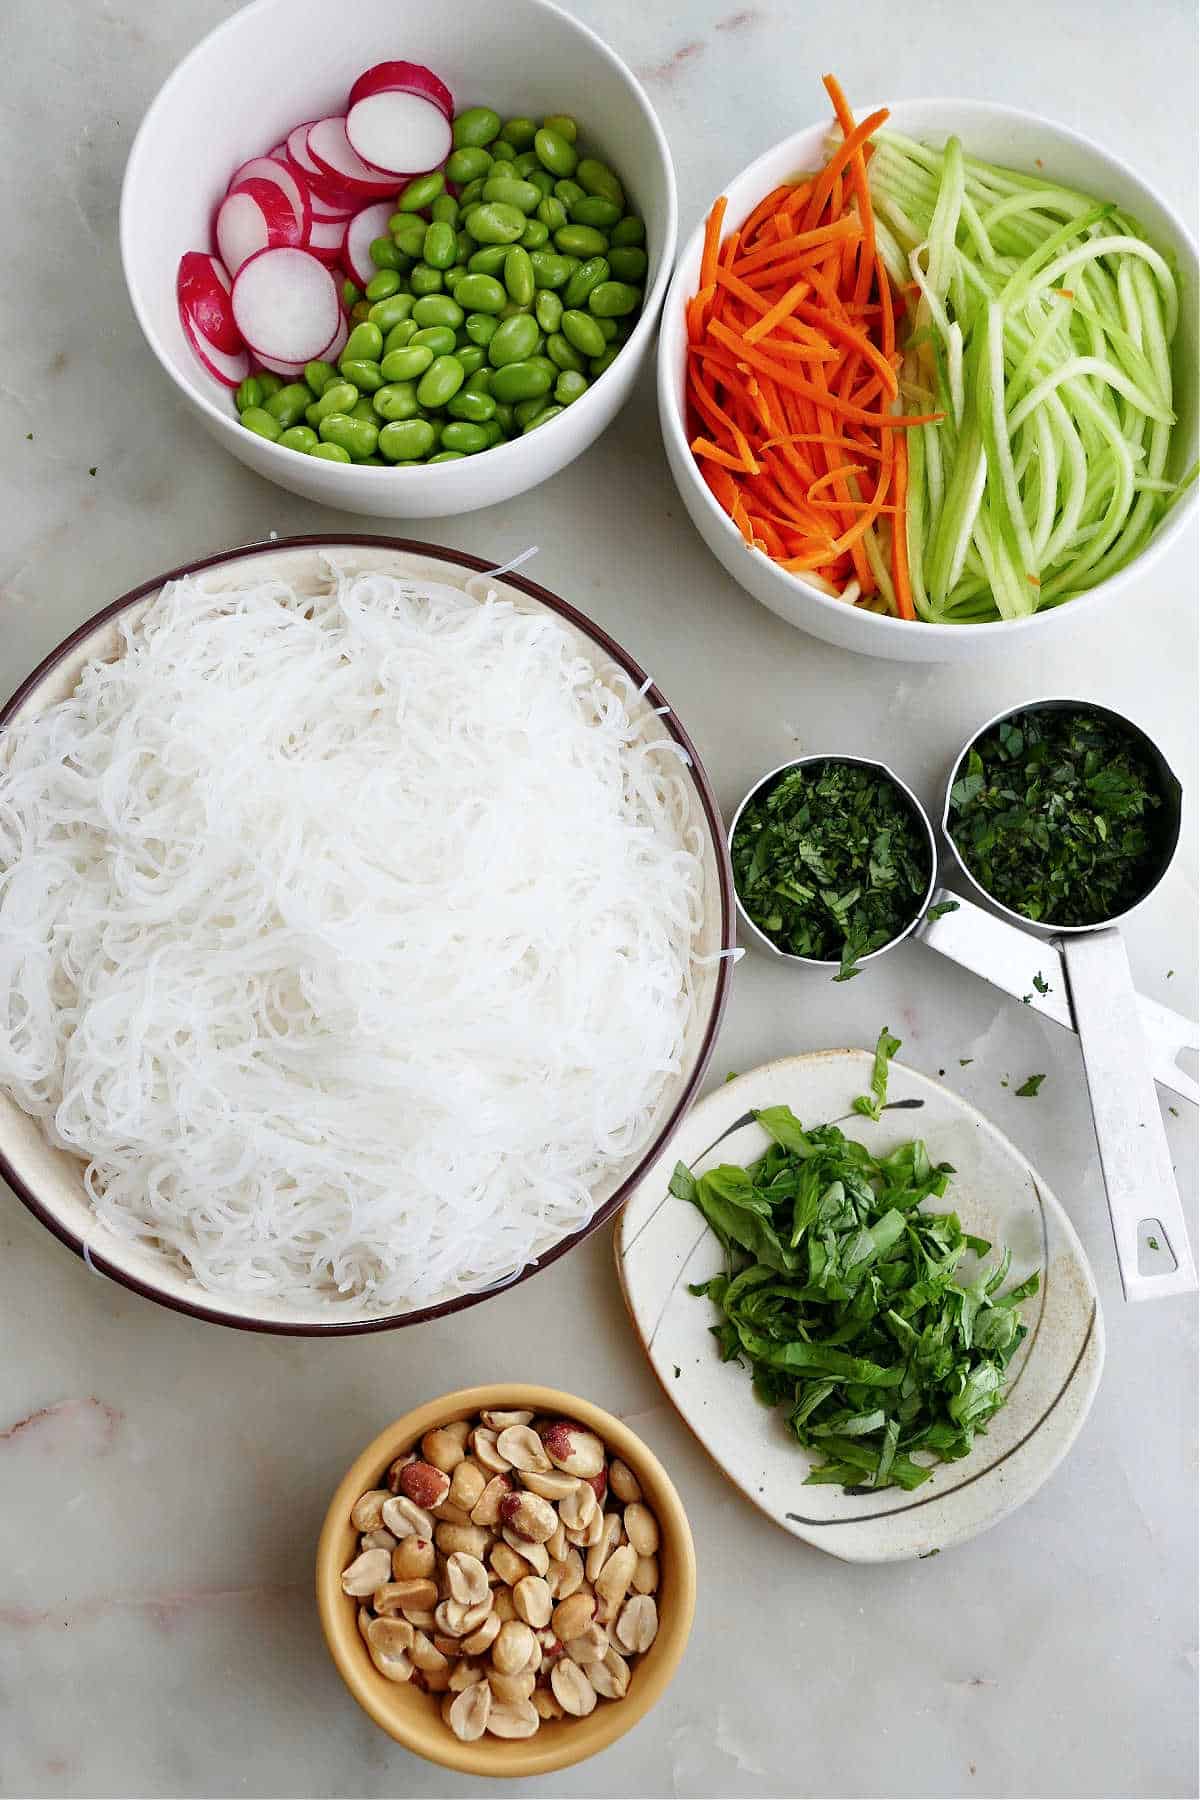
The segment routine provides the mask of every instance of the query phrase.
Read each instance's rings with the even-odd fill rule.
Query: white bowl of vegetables
[[[898,101],[824,194],[819,183],[793,203],[794,186],[827,167],[847,138],[831,117],[775,146],[727,185],[725,211],[686,244],[665,304],[659,356],[659,410],[671,469],[694,525],[739,584],[789,623],[844,648],[903,661],[962,660],[1011,643],[1018,633],[1066,630],[1131,586],[1195,511],[1197,249],[1183,224],[1134,169],[1075,131],[1016,110],[971,100]],[[862,229],[855,182],[865,182],[879,264]],[[886,275],[895,353],[882,326],[880,274]],[[857,406],[811,400],[818,381]],[[779,189],[778,217],[763,217],[764,202]],[[893,415],[927,422],[890,426]]]
[[[441,10],[381,0],[346,0],[335,20],[318,0],[257,0],[210,33],[173,72],[146,113],[128,160],[121,203],[121,253],[132,305],[151,349],[205,427],[248,467],[298,494],[344,509],[391,518],[451,515],[500,502],[547,479],[602,433],[628,396],[649,349],[675,253],[676,197],[670,153],[654,112],[633,74],[590,30],[543,0],[517,0],[500,10],[472,0]],[[453,292],[466,276],[471,297],[459,307]]]

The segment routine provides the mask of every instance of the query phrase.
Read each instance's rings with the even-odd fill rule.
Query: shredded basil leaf
[[[1015,1090],[1015,1097],[1037,1097],[1042,1084],[1046,1077],[1044,1072],[1028,1076],[1024,1083]]]
[[[943,916],[960,908],[960,902],[956,900],[937,902],[928,908],[925,916],[929,922],[933,922]]]
[[[881,1031],[876,1045],[870,1095],[861,1095],[852,1100],[853,1111],[878,1122],[886,1100],[889,1064],[901,1046],[901,1040],[892,1036],[886,1026]]]

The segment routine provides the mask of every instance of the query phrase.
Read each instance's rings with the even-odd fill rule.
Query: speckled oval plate
[[[887,1107],[878,1123],[851,1112],[853,1096],[868,1091],[873,1057],[865,1051],[840,1050],[807,1054],[766,1064],[729,1082],[695,1107],[667,1150],[642,1179],[620,1218],[615,1244],[617,1267],[633,1323],[667,1395],[718,1465],[756,1506],[791,1534],[846,1560],[874,1562],[920,1557],[961,1542],[990,1527],[1030,1497],[1051,1474],[1076,1438],[1094,1399],[1104,1360],[1104,1328],[1096,1287],[1079,1240],[1059,1202],[1016,1147],[972,1107],[939,1083],[898,1063],[891,1067]],[[948,1161],[956,1170],[947,1198],[969,1232],[1012,1247],[1012,1279],[1042,1270],[1041,1290],[1021,1308],[1030,1332],[1010,1366],[1009,1398],[967,1458],[935,1467],[931,1480],[912,1492],[889,1488],[873,1495],[803,1482],[813,1457],[788,1434],[783,1415],[756,1402],[746,1370],[721,1360],[709,1328],[717,1318],[710,1301],[687,1290],[722,1269],[724,1252],[694,1206],[669,1194],[668,1183],[677,1159],[698,1175],[722,1162],[749,1164],[770,1142],[752,1112],[785,1102],[806,1125],[833,1120],[882,1156],[913,1135],[926,1139],[934,1161]]]

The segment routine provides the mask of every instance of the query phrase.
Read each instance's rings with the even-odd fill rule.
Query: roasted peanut
[[[542,1628],[548,1625],[554,1608],[554,1600],[549,1586],[546,1580],[536,1575],[529,1575],[522,1578],[513,1588],[513,1603],[518,1617],[533,1628]]]
[[[660,1538],[658,1523],[653,1513],[642,1502],[635,1502],[625,1506],[623,1518],[624,1527],[629,1541],[639,1556],[650,1557],[658,1551]]]
[[[632,1470],[620,1458],[615,1458],[610,1462],[608,1470],[609,1482],[615,1499],[624,1506],[642,1500],[642,1490]]]
[[[605,1563],[620,1543],[622,1535],[622,1526],[620,1517],[615,1513],[604,1514],[604,1521],[601,1535],[597,1542],[588,1548],[585,1565],[587,1578],[594,1583]]]
[[[499,1526],[501,1502],[512,1492],[509,1478],[505,1473],[493,1476],[486,1484],[471,1511],[472,1523],[483,1528],[495,1529]]]
[[[535,1651],[540,1651],[536,1638],[528,1625],[519,1619],[514,1619],[503,1624],[491,1650],[492,1662],[498,1672],[506,1674],[516,1673],[526,1667]]]
[[[635,1591],[640,1594],[652,1594],[656,1592],[659,1584],[659,1568],[657,1556],[640,1557],[635,1569],[632,1585]]]
[[[456,1552],[462,1552],[482,1560],[490,1545],[490,1535],[487,1530],[473,1523],[465,1526],[451,1523],[437,1523],[432,1533],[436,1546],[447,1557]]]
[[[481,1466],[492,1473],[508,1473],[511,1466],[499,1451],[497,1443],[497,1432],[481,1427],[475,1430],[471,1439],[471,1453]]]
[[[609,1557],[596,1580],[595,1589],[598,1600],[603,1601],[610,1617],[614,1616],[631,1583],[637,1563],[637,1553],[630,1544],[619,1548]]]
[[[564,1646],[565,1654],[582,1666],[588,1663],[602,1660],[611,1646],[607,1627],[593,1622],[583,1633],[567,1642]]]
[[[456,1737],[465,1742],[475,1741],[482,1737],[487,1727],[492,1705],[492,1693],[487,1681],[476,1681],[456,1695],[446,1714],[447,1722]]]
[[[451,1553],[447,1558],[446,1571],[451,1595],[454,1600],[468,1606],[477,1605],[487,1597],[490,1608],[490,1597],[487,1571],[481,1561],[476,1557],[460,1551]]]
[[[595,1613],[595,1602],[591,1595],[577,1592],[560,1601],[555,1607],[551,1619],[551,1626],[559,1640],[564,1643],[580,1635],[591,1623]]]
[[[450,1476],[426,1461],[415,1460],[401,1469],[399,1476],[399,1491],[416,1505],[426,1510],[431,1510],[445,1500],[449,1492]]]
[[[439,1650],[424,1631],[419,1630],[414,1633],[413,1641],[409,1654],[415,1667],[425,1673],[439,1672],[448,1670],[449,1658]]]
[[[373,1644],[368,1643],[367,1648],[373,1665],[386,1679],[400,1684],[408,1682],[413,1676],[413,1664],[408,1654],[402,1653],[394,1657],[385,1655]]]
[[[544,1577],[548,1571],[550,1558],[546,1545],[522,1537],[506,1526],[502,1533],[503,1540],[525,1560],[535,1573]]]
[[[436,1428],[426,1434],[421,1441],[421,1454],[425,1462],[449,1476],[465,1458],[465,1448],[458,1436],[442,1428]]]
[[[577,1479],[550,1468],[549,1472],[521,1471],[520,1476],[521,1484],[534,1493],[552,1502],[559,1502],[574,1489]]]
[[[555,1601],[568,1598],[580,1588],[584,1580],[584,1565],[577,1550],[570,1546],[562,1559],[551,1559],[546,1579]]]
[[[475,1462],[464,1459],[458,1463],[452,1475],[448,1498],[451,1503],[470,1514],[482,1495],[487,1484],[487,1478]]]
[[[394,1581],[433,1577],[436,1563],[436,1552],[432,1541],[413,1534],[402,1540],[392,1552],[392,1576]]]
[[[359,1554],[342,1573],[341,1584],[344,1592],[351,1597],[366,1597],[382,1586],[388,1581],[391,1571],[391,1558],[388,1551],[381,1549],[370,1549]]]
[[[395,1658],[410,1652],[414,1641],[414,1629],[408,1621],[391,1617],[373,1617],[368,1623],[365,1631],[366,1641],[383,1656]]]
[[[560,1420],[552,1424],[544,1433],[543,1442],[547,1454],[554,1465],[566,1473],[589,1480],[602,1472],[605,1466],[605,1456],[603,1444],[597,1436],[572,1422]]]
[[[509,1588],[513,1588],[530,1573],[530,1567],[520,1555],[504,1541],[493,1545],[489,1559],[491,1568],[496,1574]]]
[[[424,1612],[432,1610],[437,1602],[437,1588],[434,1580],[423,1578],[415,1578],[384,1583],[375,1591],[374,1604],[376,1612],[382,1615],[401,1611],[407,1616],[413,1611]]]
[[[382,1523],[399,1541],[414,1534],[428,1541],[434,1537],[434,1521],[431,1513],[402,1493],[389,1498],[382,1508]]]
[[[553,1535],[560,1520],[550,1503],[527,1491],[511,1492],[500,1501],[500,1521],[523,1538],[542,1544]]]
[[[363,1494],[356,1502],[351,1511],[351,1521],[357,1531],[366,1532],[379,1528],[382,1524],[382,1506],[391,1496],[387,1489],[375,1489]]]
[[[449,1688],[451,1692],[461,1693],[471,1686],[486,1681],[486,1676],[484,1671],[471,1662],[469,1658],[463,1657],[454,1663],[449,1673]]]
[[[363,1533],[360,1539],[360,1549],[364,1550],[375,1549],[384,1549],[390,1553],[396,1546],[397,1540],[392,1533],[381,1527]]]
[[[492,1609],[487,1613],[477,1630],[461,1638],[461,1647],[464,1653],[474,1656],[481,1656],[490,1648],[498,1635],[504,1621],[493,1604]]]
[[[527,1425],[510,1425],[499,1431],[497,1437],[497,1450],[510,1466],[520,1472],[546,1473],[550,1471],[553,1466],[538,1435]]]
[[[618,1643],[629,1653],[644,1653],[654,1641],[658,1630],[658,1618],[655,1600],[650,1595],[635,1595],[626,1601],[618,1616],[615,1631]]]
[[[451,1523],[465,1526],[472,1523],[469,1510],[461,1508],[452,1502],[448,1497],[432,1509],[434,1517],[437,1522]]]
[[[393,1494],[399,1492],[399,1477],[402,1470],[411,1462],[415,1460],[415,1453],[410,1451],[395,1460],[389,1467],[387,1481],[389,1491]]]
[[[536,1675],[531,1671],[523,1670],[508,1674],[493,1669],[487,1673],[487,1679],[496,1699],[507,1703],[530,1699],[536,1684]]]
[[[533,1736],[539,1727],[540,1719],[529,1698],[511,1703],[494,1700],[489,1713],[486,1728],[491,1735],[508,1739],[521,1739]]]
[[[628,1690],[630,1679],[630,1668],[618,1651],[610,1648],[602,1661],[585,1665],[585,1672],[591,1684],[600,1696],[610,1699],[621,1699]]]
[[[599,1509],[597,1498],[592,1487],[586,1482],[577,1480],[571,1492],[558,1502],[558,1511],[561,1522],[568,1531],[580,1531],[586,1529]]]
[[[555,1665],[549,1676],[552,1692],[566,1713],[579,1717],[587,1716],[596,1706],[596,1691],[580,1666],[567,1657],[563,1657]]]
[[[532,1412],[521,1410],[501,1411],[485,1409],[480,1416],[483,1426],[497,1434],[510,1427],[531,1425],[534,1416]]]
[[[506,1585],[500,1585],[494,1590],[493,1609],[494,1615],[503,1623],[517,1616],[512,1597],[512,1589]]]
[[[560,1561],[565,1558],[570,1547],[566,1536],[565,1529],[560,1520],[559,1524],[551,1538],[546,1543],[547,1551],[552,1560]]]
[[[550,1688],[537,1687],[531,1697],[531,1702],[541,1718],[546,1720],[564,1717],[564,1711]]]

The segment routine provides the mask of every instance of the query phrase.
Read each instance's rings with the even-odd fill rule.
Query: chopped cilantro
[[[933,904],[927,909],[926,918],[929,922],[933,922],[947,913],[960,909],[960,902],[956,900],[950,900]]]
[[[1160,1248],[1160,1243],[1156,1236],[1150,1235],[1147,1240],[1148,1246],[1151,1250],[1158,1251]]]
[[[975,1059],[971,1057],[959,1059],[959,1066],[963,1068],[972,1064]]]
[[[1042,1084],[1046,1077],[1044,1072],[1028,1076],[1022,1085],[1015,1090],[1016,1097],[1037,1097]]]
[[[914,921],[931,874],[928,841],[907,799],[893,782],[869,766],[828,759],[792,767],[759,788],[740,817],[731,848],[736,889],[749,918],[785,953],[839,964],[837,982],[857,975],[859,959],[893,941]]]
[[[889,1029],[885,1026],[880,1032],[876,1045],[870,1095],[860,1095],[853,1100],[852,1105],[854,1111],[875,1121],[880,1119],[883,1106],[886,1101],[889,1063],[901,1046],[901,1040],[890,1035]]]
[[[681,1367],[677,1364],[673,1364],[674,1379],[678,1379],[681,1378]]]
[[[90,477],[95,477],[97,473],[97,466],[90,466],[88,472]]]
[[[1177,1118],[1180,1117],[1178,1109],[1173,1105],[1169,1105],[1168,1110],[1171,1115]]]
[[[1033,985],[1039,994],[1046,996],[1051,990],[1050,986],[1039,970],[1033,978]]]

